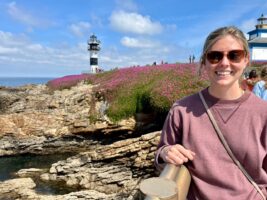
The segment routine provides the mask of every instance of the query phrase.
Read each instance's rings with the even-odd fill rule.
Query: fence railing
[[[164,168],[159,177],[155,177],[147,179],[141,182],[140,187],[141,192],[145,195],[144,199],[147,200],[186,200],[186,198],[189,188],[191,180],[191,176],[187,168],[183,165],[179,166],[179,167],[171,164],[167,164]]]

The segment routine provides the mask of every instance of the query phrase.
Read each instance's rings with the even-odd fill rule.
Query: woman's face
[[[249,61],[249,56],[244,53],[244,49],[242,44],[240,41],[229,35],[227,35],[216,42],[207,53],[205,60],[205,68],[211,83],[211,87],[230,87],[236,84],[239,84],[239,80],[243,72]],[[243,51],[232,51],[234,50],[241,50]]]

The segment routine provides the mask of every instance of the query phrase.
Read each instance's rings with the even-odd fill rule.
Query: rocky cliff
[[[70,89],[58,91],[51,91],[44,85],[32,85],[16,88],[0,88],[0,156],[8,156],[27,153],[36,154],[50,154],[66,152],[76,153],[76,155],[55,163],[46,171],[33,170],[35,175],[39,176],[43,181],[63,182],[68,186],[79,188],[76,192],[63,195],[44,195],[36,193],[34,189],[35,184],[32,178],[32,169],[25,169],[17,173],[17,178],[0,182],[0,199],[122,199],[141,199],[138,188],[140,181],[156,174],[153,165],[154,153],[159,139],[160,131],[142,134],[136,131],[137,123],[133,118],[124,120],[115,124],[110,121],[105,115],[107,103],[93,92],[94,86],[82,83]]]

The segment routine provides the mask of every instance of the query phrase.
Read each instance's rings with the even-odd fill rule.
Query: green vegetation
[[[49,82],[48,85],[50,88],[57,89],[68,88],[68,81],[70,87],[78,81],[73,80],[85,80],[90,83],[98,85],[96,89],[97,91],[101,91],[101,94],[107,101],[109,105],[107,112],[108,117],[114,121],[118,121],[135,115],[135,113],[155,113],[158,115],[165,116],[173,103],[178,99],[196,92],[207,86],[207,82],[205,78],[201,78],[196,75],[197,68],[197,64],[166,64],[154,66],[134,67],[118,69],[92,75],[79,75],[69,76],[54,80]]]
[[[109,118],[114,121],[118,121],[133,116],[137,113],[153,113],[164,119],[172,104],[177,100],[191,94],[195,93],[203,88],[207,87],[208,83],[206,76],[200,77],[197,74],[197,63],[185,64],[177,63],[175,64],[166,64],[153,66],[133,67],[117,69],[97,74],[91,74],[73,75],[64,77],[50,81],[47,85],[53,90],[58,89],[69,88],[75,85],[82,80],[89,84],[94,84],[98,86],[95,89],[96,94],[107,101],[109,105],[107,112]],[[261,68],[267,62],[252,62],[251,66],[247,69],[257,68],[259,72]],[[96,117],[92,117],[92,121],[96,119]]]

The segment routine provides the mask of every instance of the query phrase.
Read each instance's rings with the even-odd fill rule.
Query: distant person
[[[267,83],[266,85],[267,79],[267,66],[264,66],[261,71],[260,78],[262,79],[256,83],[253,88],[253,93],[257,96],[263,99],[263,100],[267,100]]]
[[[176,101],[171,108],[165,121],[156,153],[155,162],[156,167],[161,170],[167,162],[178,166],[184,164],[188,169],[192,178],[188,195],[186,200],[263,200],[267,194],[266,188],[267,186],[267,102],[257,97],[251,92],[245,91],[240,88],[240,79],[249,63],[250,56],[248,43],[244,33],[234,26],[225,27],[219,28],[209,34],[205,41],[200,60],[200,71],[205,70],[210,83],[208,87],[199,92],[183,98]],[[205,99],[208,109],[213,114],[218,126],[221,130],[226,142],[239,162],[235,163],[223,144],[217,134],[208,114],[201,97]],[[241,164],[254,181],[252,184],[238,166],[237,163]]]
[[[195,56],[193,54],[192,58],[192,62],[193,64],[195,60]]]
[[[252,91],[255,84],[259,79],[258,76],[257,71],[253,69],[253,70],[250,71],[247,79],[246,77],[241,83],[241,86],[243,90],[247,90]]]

